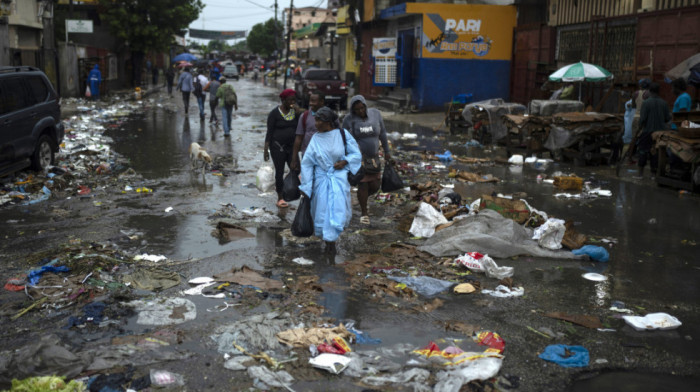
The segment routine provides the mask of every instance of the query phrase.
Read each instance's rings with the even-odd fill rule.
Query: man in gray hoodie
[[[362,213],[360,223],[370,225],[367,203],[369,195],[376,193],[381,185],[381,166],[379,158],[379,143],[383,146],[385,164],[391,159],[385,126],[380,111],[374,108],[368,108],[364,96],[356,95],[350,99],[350,113],[344,118],[343,126],[356,140],[362,154],[362,165],[365,175],[359,184],[357,194]]]

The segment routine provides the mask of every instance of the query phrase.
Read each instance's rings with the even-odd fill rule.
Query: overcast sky
[[[240,30],[244,30],[248,33],[255,24],[262,23],[275,16],[274,9],[274,0],[203,0],[205,6],[198,19],[190,24],[189,28],[198,29],[223,31]],[[294,8],[309,7],[316,7],[325,8],[327,5],[327,0],[294,0]],[[290,6],[290,0],[278,0],[278,18],[281,20],[282,11]],[[192,39],[206,44],[208,40]],[[237,40],[231,40],[227,42],[232,45]]]

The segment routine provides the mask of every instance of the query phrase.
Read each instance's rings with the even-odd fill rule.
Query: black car
[[[0,70],[0,177],[31,166],[35,170],[41,170],[54,163],[55,154],[58,150],[64,136],[64,127],[60,119],[60,98],[45,74],[40,69],[25,66],[17,67],[2,66]]]

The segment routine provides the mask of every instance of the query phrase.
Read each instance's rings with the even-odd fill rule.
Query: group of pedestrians
[[[277,207],[284,208],[289,206],[282,196],[285,165],[293,172],[301,175],[300,192],[310,199],[315,235],[325,240],[328,252],[335,250],[335,242],[352,217],[349,174],[356,175],[361,168],[363,175],[357,187],[357,195],[361,210],[360,224],[369,225],[368,198],[379,190],[381,181],[380,144],[384,152],[384,164],[390,164],[390,155],[386,129],[380,111],[368,107],[364,97],[358,95],[351,98],[350,111],[340,125],[337,113],[324,105],[326,97],[319,91],[312,92],[309,99],[309,109],[304,111],[296,105],[295,90],[287,89],[280,93],[280,104],[269,113],[263,155],[265,162],[271,158],[275,169],[275,187],[278,197]]]
[[[691,110],[691,96],[686,92],[687,86],[685,79],[680,78],[672,81],[672,88],[676,99],[671,113],[667,102],[659,96],[660,88],[659,84],[648,79],[639,80],[639,89],[633,94],[630,104],[635,110],[632,129],[636,134],[635,144],[629,148],[636,148],[638,172],[638,177],[643,177],[645,167],[648,161],[653,172],[657,171],[657,156],[653,150],[653,143],[652,134],[657,131],[670,130],[676,130],[676,125],[671,123],[672,114]],[[672,156],[670,161],[673,166],[675,161]]]
[[[235,90],[232,85],[227,83],[227,79],[217,73],[212,74],[211,80],[200,70],[196,76],[192,75],[191,68],[186,67],[179,77],[176,90],[181,91],[185,115],[189,115],[189,107],[190,95],[194,95],[198,105],[200,121],[206,120],[205,105],[207,93],[209,93],[210,118],[209,120],[210,124],[219,125],[219,119],[216,114],[217,107],[221,104],[221,119],[225,137],[229,137],[231,130],[231,122],[233,109],[238,110],[237,97]],[[172,92],[169,84],[169,94]]]

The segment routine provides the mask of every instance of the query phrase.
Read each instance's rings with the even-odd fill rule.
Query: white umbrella
[[[549,76],[549,80],[555,82],[581,82],[585,81],[590,82],[598,82],[612,79],[613,75],[608,71],[601,67],[593,64],[580,62],[568,65],[561,68]],[[581,98],[581,90],[579,87],[579,101]]]

